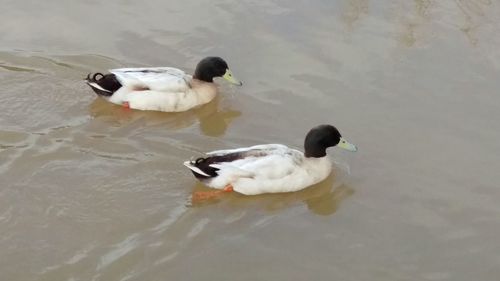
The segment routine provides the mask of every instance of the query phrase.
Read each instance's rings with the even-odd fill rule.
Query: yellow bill
[[[337,146],[346,150],[353,152],[357,151],[357,147],[354,145],[350,143],[343,138],[340,138],[339,144]]]
[[[240,86],[242,86],[242,82],[238,80],[235,78],[234,77],[232,73],[228,68],[225,73],[222,77],[226,80],[232,84]]]

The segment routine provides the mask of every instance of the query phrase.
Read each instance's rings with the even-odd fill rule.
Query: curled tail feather
[[[229,172],[234,175],[235,178],[250,178],[256,176],[253,172],[241,169],[236,166],[232,165],[231,162],[240,159],[246,155],[243,153],[230,153],[230,154],[211,156],[204,158],[199,158],[192,161],[187,161],[183,164],[193,172],[194,176],[200,179],[218,177],[218,171],[222,169]]]
[[[97,72],[93,74],[89,73],[85,79],[86,83],[90,86],[95,93],[101,96],[109,97],[117,90],[122,87],[121,83],[117,80],[115,74],[104,74]]]
[[[204,158],[199,158],[193,161],[186,161],[184,162],[184,166],[185,166],[191,170],[195,176],[196,177],[208,178],[212,177],[212,176],[206,173],[198,167],[197,168],[197,164],[198,164],[204,160]]]

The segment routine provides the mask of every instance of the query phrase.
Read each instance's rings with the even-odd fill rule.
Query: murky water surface
[[[499,184],[500,118],[500,3],[491,0],[339,1],[190,1],[71,1],[4,1],[0,10],[0,280],[336,280],[500,280],[500,188]],[[246,197],[233,194],[200,205],[190,202],[192,191],[205,190],[180,163],[204,151],[273,142],[301,147],[305,133],[320,122],[338,125],[343,135],[361,148],[356,154],[331,151],[338,164],[333,175],[324,182],[298,193]],[[81,80],[88,72],[126,66],[169,65],[192,71],[201,57],[218,54],[228,61],[235,74],[246,83],[239,89],[222,83],[219,99],[199,109],[180,114],[128,111],[97,98]]]

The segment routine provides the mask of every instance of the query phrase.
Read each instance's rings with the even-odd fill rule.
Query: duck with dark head
[[[343,138],[337,128],[331,125],[320,125],[310,130],[304,141],[304,152],[279,144],[267,144],[241,148],[208,152],[206,157],[184,162],[185,166],[189,168],[195,177],[206,185],[213,188],[226,191],[235,191],[247,195],[252,195],[266,193],[291,192],[300,190],[324,180],[331,172],[332,164],[325,151],[330,147],[338,147],[352,152],[357,151],[357,147]]]
[[[214,78],[221,77],[233,85],[241,86],[242,82],[234,77],[227,63],[221,57],[206,57],[199,62],[193,76],[187,74],[182,70],[171,67],[125,68],[110,70],[109,74],[96,73],[88,75],[85,80],[95,93],[113,103],[134,109],[173,112],[181,112],[210,102],[217,95],[217,87],[214,82]]]

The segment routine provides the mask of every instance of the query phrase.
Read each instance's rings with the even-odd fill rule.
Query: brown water
[[[303,1],[291,4],[286,1],[121,1],[120,5],[107,1],[6,1],[0,12],[0,280],[384,280],[500,280],[500,189],[499,183],[500,119],[500,3],[491,0],[339,1]],[[190,202],[191,192],[204,189],[180,163],[204,151],[273,142],[300,147],[306,132],[317,123],[334,123],[360,150],[355,154],[331,151],[338,164],[333,176],[318,185],[297,193],[246,197],[233,194],[201,205]],[[88,72],[124,66],[177,66],[191,72],[198,60],[208,55],[220,55],[228,61],[235,74],[246,83],[239,89],[222,84],[220,97],[212,103],[191,112],[176,114],[128,111],[98,99],[81,80]]]

